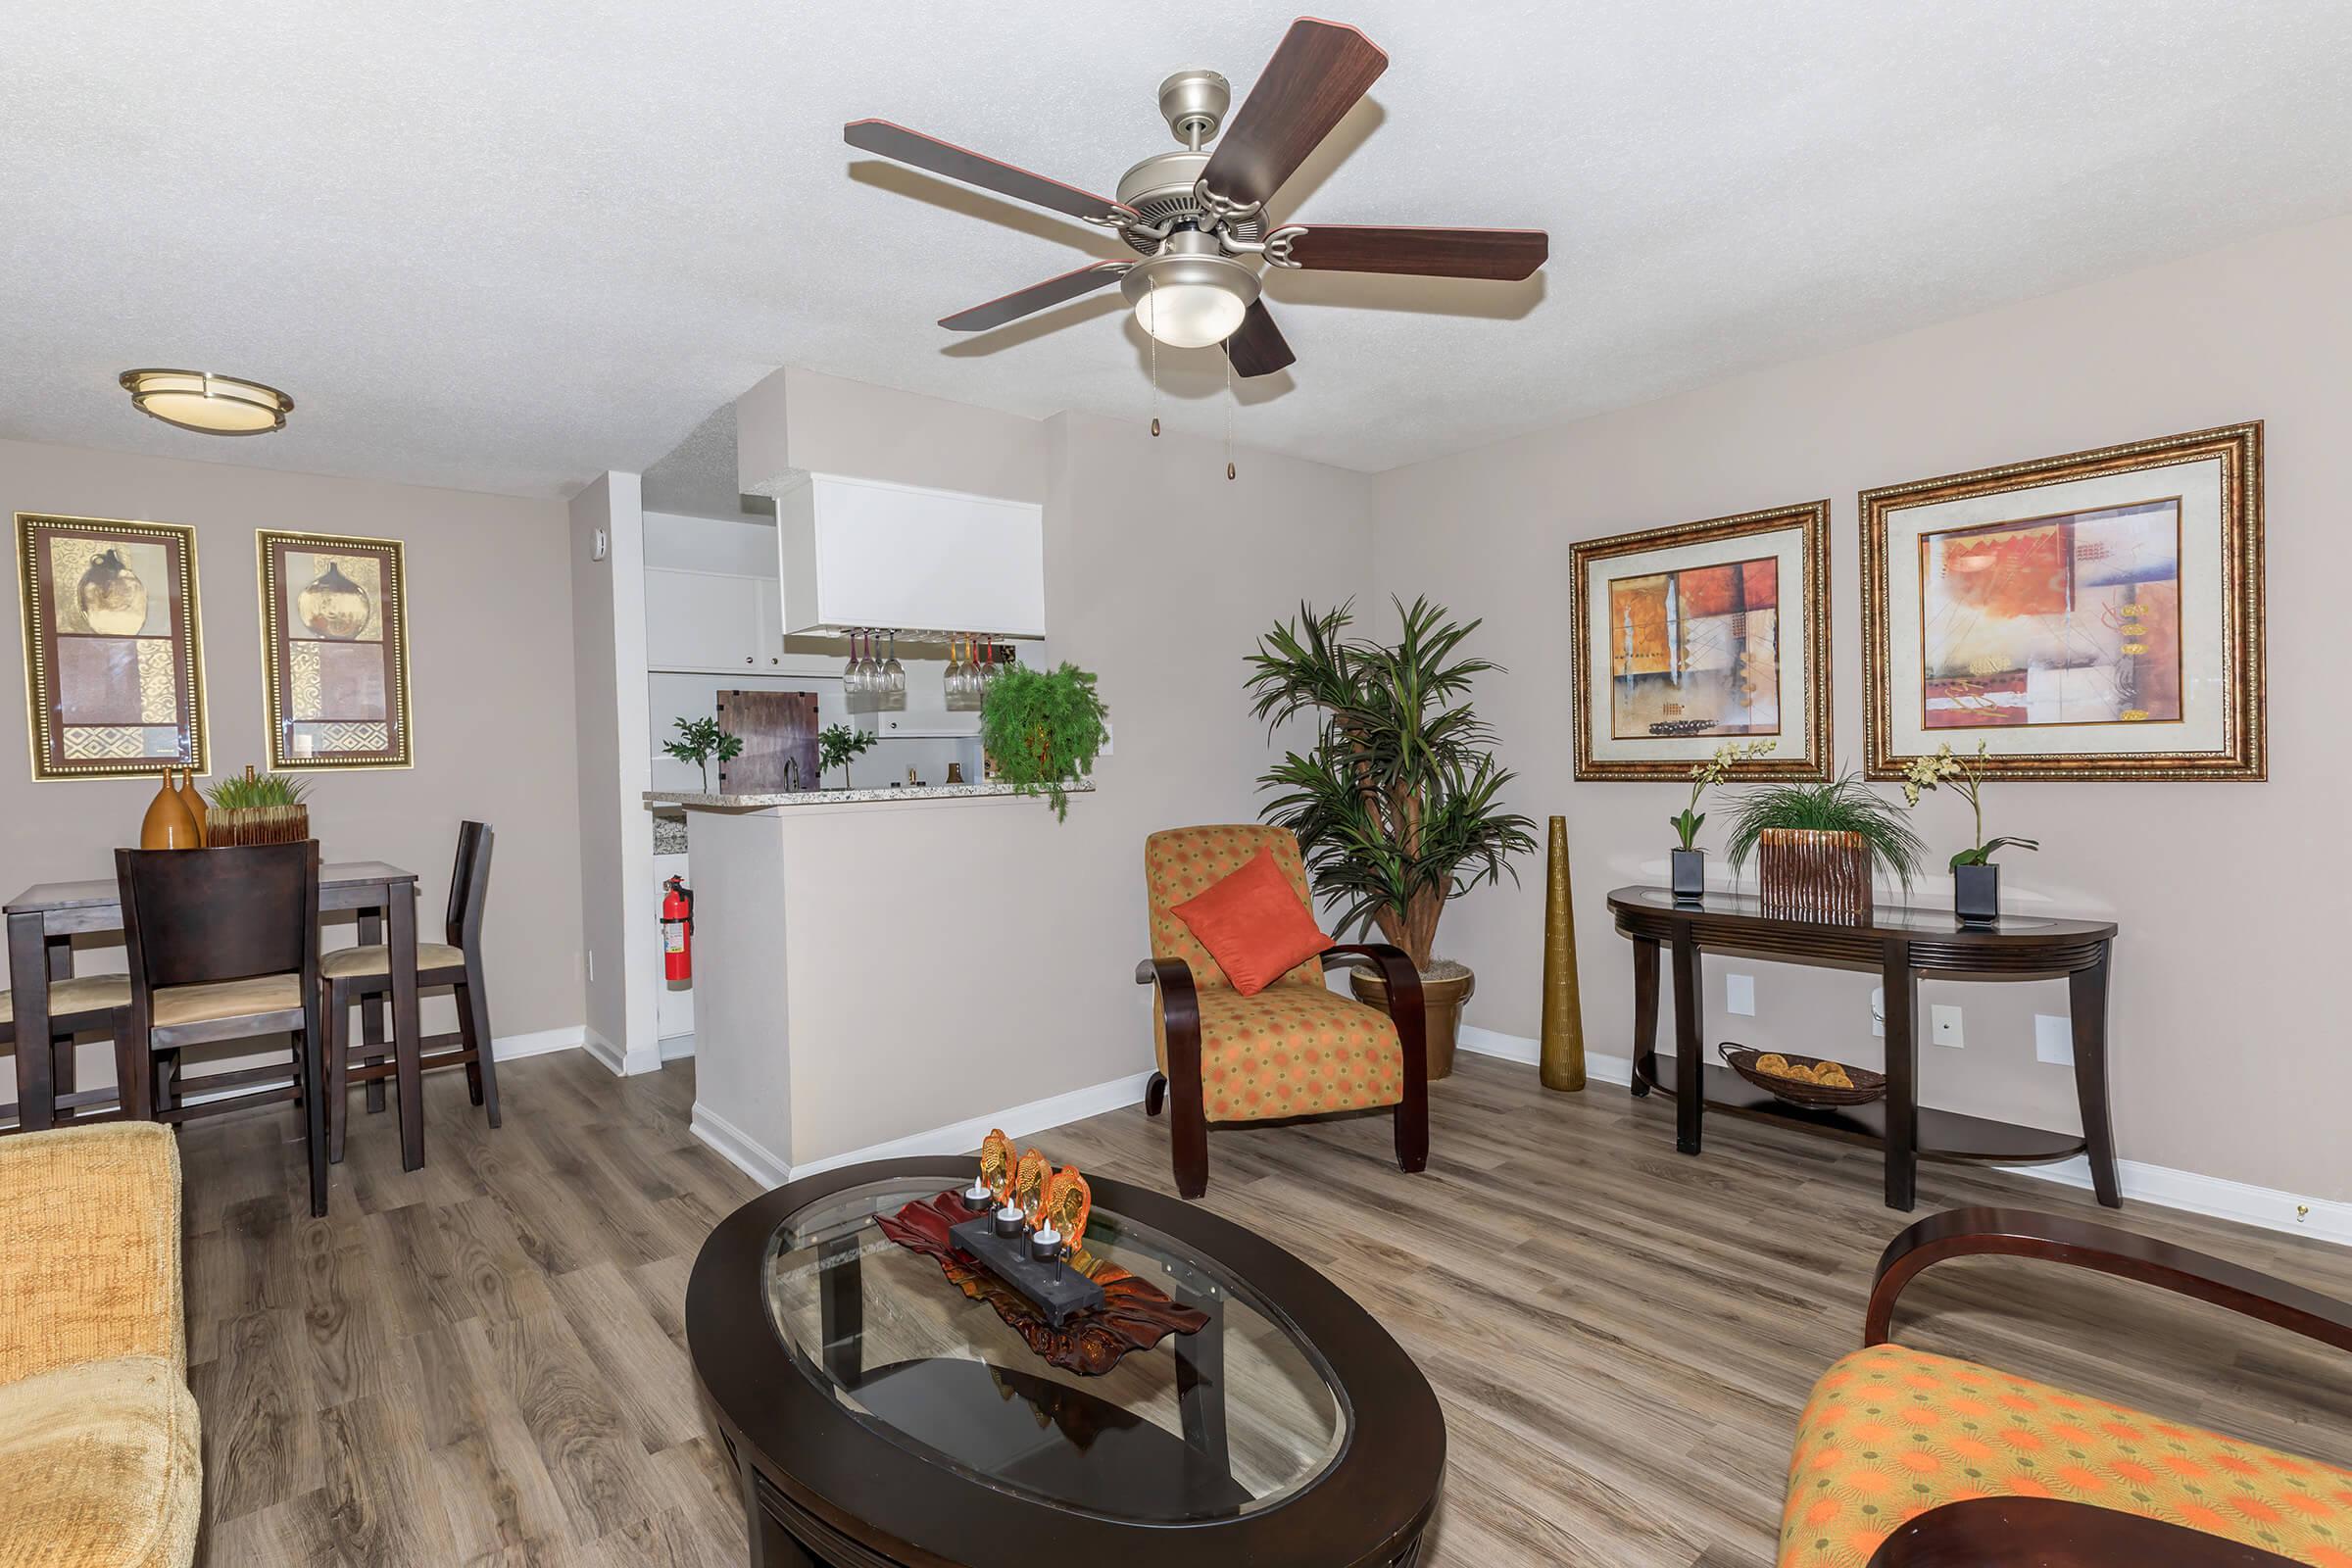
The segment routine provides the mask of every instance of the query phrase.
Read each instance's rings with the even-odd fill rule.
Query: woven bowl
[[[1840,1062],[1852,1083],[1851,1089],[1825,1086],[1785,1078],[1758,1069],[1754,1064],[1764,1052],[1728,1042],[1720,1043],[1717,1050],[1728,1066],[1746,1081],[1788,1102],[1809,1108],[1851,1106],[1873,1102],[1885,1097],[1886,1082],[1885,1075]],[[1791,1064],[1818,1067],[1828,1059],[1780,1053]]]

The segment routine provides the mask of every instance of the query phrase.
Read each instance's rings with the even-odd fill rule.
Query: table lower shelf
[[[2086,1141],[2080,1135],[2049,1131],[1930,1107],[1918,1109],[1918,1156],[1923,1159],[2027,1164],[2059,1160],[2086,1152]],[[1703,1097],[1708,1110],[1805,1129],[1856,1143],[1883,1147],[1886,1141],[1886,1101],[1858,1106],[1817,1109],[1792,1105],[1748,1083],[1728,1068],[1710,1064],[1703,1067]],[[1676,1098],[1679,1092],[1679,1064],[1673,1056],[1661,1054],[1655,1057],[1654,1088],[1665,1097]]]

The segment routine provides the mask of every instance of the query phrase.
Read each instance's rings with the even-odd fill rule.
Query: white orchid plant
[[[1724,781],[1735,763],[1765,755],[1774,749],[1777,742],[1768,739],[1743,743],[1727,741],[1707,760],[1693,764],[1689,775],[1692,782],[1690,798],[1683,812],[1668,819],[1680,836],[1681,848],[1687,852],[1693,849],[1696,835],[1705,818],[1705,813],[1697,811],[1697,807],[1705,790]]]
[[[1925,791],[1936,789],[1946,782],[1970,804],[1974,817],[1974,845],[1953,855],[1948,866],[1955,871],[1965,865],[1989,865],[1994,853],[2006,847],[2037,852],[2039,841],[2011,835],[1984,840],[1982,792],[1986,776],[1987,742],[1981,740],[1972,760],[1956,754],[1947,742],[1936,754],[1913,759],[1907,766],[1902,786],[1907,804],[1915,808]]]

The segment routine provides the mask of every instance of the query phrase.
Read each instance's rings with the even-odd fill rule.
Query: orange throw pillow
[[[1262,848],[1244,865],[1198,896],[1171,908],[1215,959],[1240,995],[1253,996],[1332,944],[1268,850]]]

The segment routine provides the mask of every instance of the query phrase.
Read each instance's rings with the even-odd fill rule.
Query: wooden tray
[[[1765,1053],[1731,1042],[1722,1042],[1716,1047],[1726,1064],[1747,1082],[1791,1104],[1814,1108],[1858,1105],[1874,1102],[1885,1096],[1887,1082],[1883,1074],[1838,1062],[1852,1081],[1851,1089],[1821,1085],[1786,1078],[1758,1069],[1754,1063]],[[1831,1059],[1780,1053],[1788,1063],[1816,1068]]]

